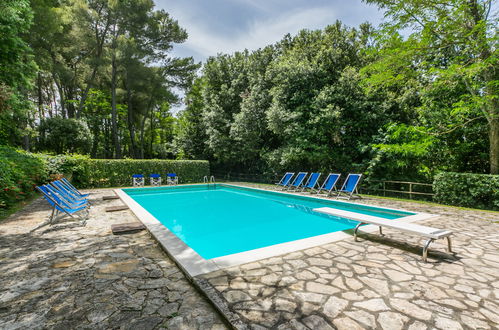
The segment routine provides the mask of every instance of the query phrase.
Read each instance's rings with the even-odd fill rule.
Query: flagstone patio
[[[329,244],[199,276],[197,281],[204,283],[205,289],[229,316],[233,324],[254,329],[378,329],[499,329],[499,213],[470,210],[377,198],[369,198],[356,202],[374,205],[438,214],[442,217],[417,222],[436,227],[452,229],[455,233],[453,240],[455,256],[445,253],[445,240],[433,244],[427,263],[421,262],[422,239],[386,229],[384,238],[374,234],[362,235],[358,243],[348,239]]]
[[[445,253],[445,241],[433,243],[427,263],[421,261],[422,239],[386,229],[384,238],[373,234],[360,236],[359,242],[348,239],[195,277],[193,285],[161,249],[147,232],[116,236],[109,231],[112,224],[137,221],[129,210],[105,213],[104,207],[122,204],[119,200],[102,201],[101,197],[113,191],[102,189],[93,192],[90,218],[85,226],[69,221],[42,228],[29,236],[28,231],[44,220],[50,212],[45,202],[39,199],[0,223],[0,329],[78,328],[89,329],[119,328],[124,329],[226,329],[226,324],[213,306],[220,310],[233,327],[243,329],[359,329],[368,328],[391,329],[498,329],[499,323],[499,213],[469,210],[409,202],[375,198],[364,199],[360,203],[438,214],[442,216],[421,223],[454,230],[454,255]],[[201,287],[208,299],[196,290],[195,285]]]
[[[93,204],[86,227],[69,220],[51,227],[42,227],[29,236],[28,231],[43,221],[50,213],[47,203],[39,199],[0,223],[0,329],[156,329],[160,328],[177,329],[227,329],[221,317],[203,296],[194,287],[146,231],[118,236],[111,234],[111,224],[137,221],[130,211],[107,213],[103,210],[109,206],[122,204],[120,200],[101,201],[102,196],[112,194],[112,190],[95,190],[90,197]]]

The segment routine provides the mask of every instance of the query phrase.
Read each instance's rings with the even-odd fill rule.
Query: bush
[[[459,206],[493,210],[499,210],[499,175],[492,175],[465,173],[442,172],[436,176],[434,180],[435,200],[440,203]]]
[[[5,146],[0,146],[0,208],[6,208],[27,197],[34,190],[34,186],[47,181],[47,169],[45,163],[40,158],[33,154]]]
[[[92,159],[84,159],[80,158],[77,162],[77,166],[73,166],[72,180],[75,185],[80,188],[110,187],[131,186],[131,176],[134,174],[143,174],[147,181],[149,174],[157,173],[162,175],[164,183],[166,180],[166,173],[175,172],[179,177],[180,183],[201,182],[203,177],[209,175],[209,162],[196,160],[114,160]]]

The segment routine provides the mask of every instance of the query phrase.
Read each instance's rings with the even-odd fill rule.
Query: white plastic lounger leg
[[[453,253],[452,248],[451,240],[450,236],[445,237],[447,238],[448,247],[448,251],[449,253]]]
[[[422,257],[424,262],[428,261],[427,260],[428,251],[430,244],[435,240],[431,238],[432,239],[427,240],[423,248],[423,253]]]
[[[379,232],[380,236],[384,236],[383,232],[382,231],[382,226],[379,226]]]
[[[365,223],[359,222],[359,224],[355,227],[354,232],[354,241],[357,241],[357,232],[360,226],[364,224]]]

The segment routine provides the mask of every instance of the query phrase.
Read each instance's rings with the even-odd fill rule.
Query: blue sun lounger
[[[77,204],[83,201],[88,202],[88,200],[84,197],[78,196],[60,181],[54,181],[50,184],[60,193],[60,195],[68,201],[74,204]]]
[[[316,190],[316,186],[318,186],[318,181],[321,175],[321,173],[311,173],[307,181],[303,186],[302,191],[305,191],[305,189],[310,189],[311,192],[315,190]]]
[[[294,172],[287,172],[281,179],[278,183],[276,183],[274,184],[283,188],[283,189],[288,186],[291,181],[292,176],[293,178]]]
[[[73,218],[77,217],[84,221],[88,215],[88,203],[84,203],[80,205],[71,204],[66,201],[59,196],[54,190],[54,189],[47,185],[42,186],[38,186],[36,187],[43,195],[49,204],[53,207],[52,212],[49,218],[48,222],[50,225],[59,213],[63,213]],[[87,212],[84,218],[78,213],[83,211]],[[34,228],[36,229],[45,224],[43,224]]]
[[[347,178],[344,183],[342,187],[338,192],[337,198],[342,197],[344,197],[350,199],[354,197],[357,198],[361,198],[361,197],[358,193],[357,187],[359,183],[362,176],[362,174],[348,174]]]
[[[75,200],[69,197],[66,192],[64,192],[55,187],[48,184],[40,187],[43,189],[47,193],[48,193],[55,199],[64,206],[71,207],[69,208],[79,207],[83,205],[88,205],[88,201],[86,199],[80,200]]]
[[[76,195],[82,197],[87,197],[91,194],[87,193],[82,193],[75,187],[65,178],[62,178],[62,179],[58,181],[60,182],[68,187],[68,189],[74,192],[75,194]]]
[[[308,173],[306,172],[299,172],[292,183],[289,185],[288,190],[297,190],[303,183]]]
[[[322,191],[326,192],[327,197],[331,195],[333,191],[336,192],[336,185],[341,175],[342,174],[330,173],[329,174],[318,191],[318,194],[323,192]]]

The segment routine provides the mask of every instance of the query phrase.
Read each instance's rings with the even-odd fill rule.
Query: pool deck
[[[241,329],[435,329],[499,329],[499,213],[470,210],[377,198],[370,198],[354,202],[439,215],[441,216],[416,223],[453,230],[454,256],[445,253],[445,240],[434,242],[426,264],[421,261],[422,238],[387,229],[383,238],[374,233],[361,235],[358,243],[350,237],[336,242],[195,276],[193,280],[231,323],[233,327]],[[92,197],[96,200],[86,227],[72,227],[70,222],[57,225],[49,231],[42,229],[29,237],[26,232],[44,219],[50,211],[40,199],[0,223],[0,329],[29,328],[120,328],[153,329],[164,327],[171,329],[221,329],[226,328],[216,311],[186,278],[147,232],[117,236],[110,234],[110,224],[137,221],[130,210],[105,214],[104,207],[121,204],[120,200],[100,201],[101,196],[113,192],[109,190],[97,190]]]

